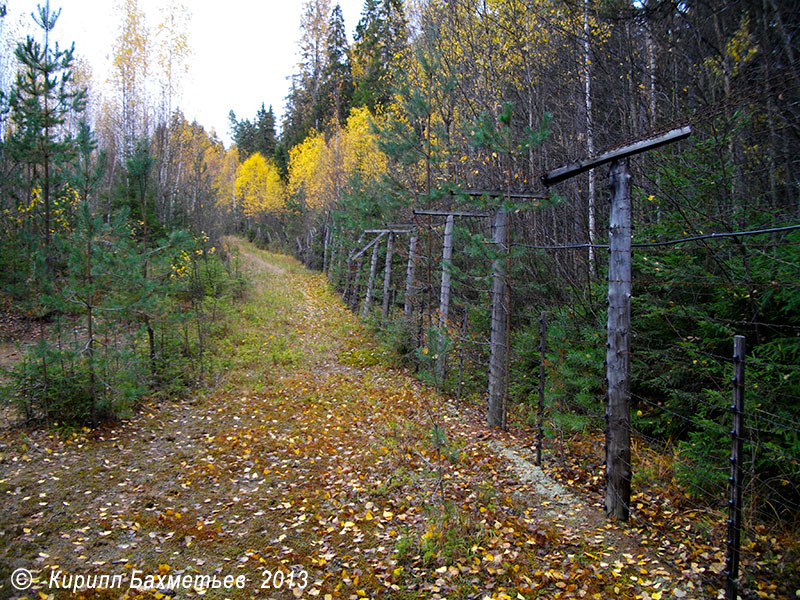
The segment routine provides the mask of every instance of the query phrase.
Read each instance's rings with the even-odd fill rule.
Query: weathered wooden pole
[[[607,380],[606,435],[606,485],[605,508],[607,515],[624,522],[629,518],[632,469],[630,445],[630,321],[631,299],[631,228],[632,216],[630,190],[630,177],[626,159],[613,161],[610,171],[610,180],[613,192],[609,221],[609,275],[607,338]]]
[[[362,276],[361,271],[361,267],[363,260],[363,255],[356,258],[354,265],[354,273],[353,284],[350,291],[350,297],[349,304],[354,313],[357,311],[361,287],[362,285],[361,280]]]
[[[684,139],[691,135],[691,126],[685,126],[577,161],[549,171],[540,178],[547,187],[604,164],[611,163],[610,180],[613,190],[612,204],[609,222],[609,275],[606,376],[607,387],[606,424],[606,484],[605,505],[607,516],[625,521],[629,518],[632,469],[630,459],[630,324],[631,280],[631,231],[632,215],[630,193],[630,177],[627,164],[628,157]]]
[[[352,283],[352,274],[353,266],[351,262],[347,261],[345,263],[346,272],[345,273],[345,281],[344,288],[342,294],[342,298],[347,305],[349,302],[349,296],[350,290]]]
[[[370,267],[370,271],[364,303],[362,309],[362,313],[363,317],[367,317],[371,309],[372,298],[376,274],[379,250],[379,243],[374,243]]]
[[[737,335],[734,339],[734,361],[733,400],[730,408],[732,415],[730,470],[729,485],[729,512],[727,536],[727,553],[725,575],[726,580],[725,591],[726,600],[736,600],[738,595],[738,585],[740,550],[741,511],[742,495],[742,463],[744,423],[745,337]]]
[[[404,304],[404,317],[409,321],[412,316],[414,295],[415,293],[415,286],[416,256],[415,256],[418,238],[416,234],[413,234],[410,239],[409,244],[408,261],[407,265]]]
[[[453,242],[454,214],[448,214],[446,221],[444,233],[442,260],[442,271],[440,297],[439,320],[440,330],[444,331],[448,319],[450,295],[452,262]]]
[[[391,293],[391,281],[392,267],[393,247],[394,233],[390,231],[387,238],[387,246],[384,271],[384,281],[382,305],[382,316],[384,319],[388,318]]]
[[[537,421],[536,446],[536,457],[537,465],[541,466],[542,462],[543,428],[543,420],[545,396],[545,372],[546,336],[547,322],[546,313],[542,311],[540,319],[540,342],[539,346],[540,358]]]
[[[330,257],[327,271],[329,276],[335,276],[338,270],[336,261],[337,257],[337,251],[339,243],[338,237],[332,234],[331,248],[330,253]]]
[[[444,348],[446,337],[450,298],[453,240],[454,214],[448,214],[446,220],[444,234],[442,260],[442,271],[440,293],[438,340],[439,353],[436,364],[437,378],[438,382],[443,382],[445,373],[446,355]]]
[[[456,398],[457,406],[460,401],[463,379],[463,370],[464,348],[466,339],[468,324],[468,309],[465,304],[461,331],[461,342],[459,346],[458,374],[457,393]]]
[[[490,355],[488,393],[488,426],[502,428],[505,424],[505,416],[504,411],[506,378],[505,374],[507,343],[506,334],[507,330],[506,317],[506,273],[505,266],[507,250],[508,228],[508,215],[505,209],[499,208],[495,214],[492,241],[494,246],[495,256],[492,263],[493,282],[492,287],[492,302],[490,344]]]
[[[329,265],[328,253],[331,240],[331,228],[326,223],[324,230],[323,256],[323,260],[322,269],[323,273],[328,273]]]

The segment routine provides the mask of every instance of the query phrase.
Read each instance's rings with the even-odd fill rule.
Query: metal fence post
[[[727,554],[725,575],[726,579],[726,600],[736,600],[738,595],[738,584],[740,549],[741,508],[742,496],[742,467],[744,403],[745,355],[745,337],[737,334],[734,338],[734,358],[733,399],[730,409],[732,414],[731,447],[728,508],[729,508],[727,543]]]

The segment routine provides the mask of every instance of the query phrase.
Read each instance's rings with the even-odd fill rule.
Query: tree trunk
[[[590,39],[589,14],[589,0],[584,0],[584,7],[584,98],[586,117],[587,156],[592,157],[594,152],[593,109],[591,83],[591,73],[592,53]],[[588,222],[587,226],[589,243],[588,254],[589,271],[592,276],[595,272],[595,259],[593,246],[595,242],[595,177],[594,169],[589,169],[588,174]]]

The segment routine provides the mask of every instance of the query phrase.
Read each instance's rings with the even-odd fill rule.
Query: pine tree
[[[53,228],[53,204],[60,192],[59,187],[65,182],[65,167],[76,153],[76,144],[70,135],[63,132],[62,126],[70,115],[83,113],[85,106],[86,90],[71,90],[74,44],[67,50],[51,44],[50,35],[56,24],[61,11],[51,12],[48,0],[44,6],[39,5],[33,19],[43,32],[43,40],[39,42],[29,36],[15,48],[15,56],[22,66],[11,88],[8,98],[10,113],[11,131],[6,143],[6,149],[11,160],[28,166],[23,185],[28,195],[28,204],[32,205],[37,197],[42,207],[42,225],[45,259],[48,269],[52,261],[51,246]]]

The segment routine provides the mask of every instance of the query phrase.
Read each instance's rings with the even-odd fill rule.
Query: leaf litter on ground
[[[607,523],[597,502],[597,472],[581,480],[559,483],[531,465],[527,431],[494,432],[486,429],[481,406],[456,406],[400,368],[329,288],[323,276],[304,270],[292,259],[263,252],[240,240],[229,240],[250,272],[253,285],[224,346],[229,366],[218,384],[179,401],[145,405],[133,419],[91,431],[4,431],[1,443],[0,486],[5,506],[0,524],[0,597],[64,598],[65,591],[49,587],[51,573],[150,577],[155,582],[195,575],[246,577],[247,586],[222,589],[200,585],[169,589],[85,589],[67,595],[78,598],[151,598],[203,596],[209,598],[642,598],[713,598],[722,581],[698,568],[692,544],[673,544],[645,529]],[[9,587],[9,575],[17,568],[29,569],[36,579],[30,590],[21,593]],[[437,418],[433,443],[431,414]]]

